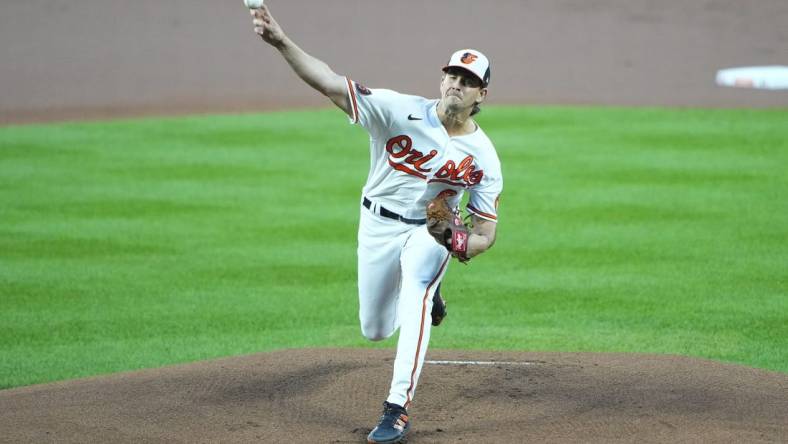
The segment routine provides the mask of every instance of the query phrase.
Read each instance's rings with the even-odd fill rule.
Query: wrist
[[[470,233],[468,229],[462,225],[454,225],[456,226],[447,230],[445,241],[445,245],[447,249],[451,254],[462,262],[466,262],[470,259],[469,252],[469,243]]]
[[[272,47],[273,45],[278,51],[282,52],[286,51],[288,47],[289,47],[291,42],[287,36],[283,36],[281,40],[272,43]]]

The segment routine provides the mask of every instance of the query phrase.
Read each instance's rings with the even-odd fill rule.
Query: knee
[[[393,332],[389,331],[382,326],[372,325],[362,325],[362,335],[367,339],[371,341],[380,341],[390,337]]]

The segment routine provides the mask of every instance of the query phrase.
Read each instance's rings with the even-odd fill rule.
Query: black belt
[[[409,224],[418,225],[422,225],[426,223],[426,219],[412,219],[406,218],[383,207],[378,206],[380,216],[400,221]],[[368,198],[364,197],[363,200],[363,206],[370,210],[372,202]]]

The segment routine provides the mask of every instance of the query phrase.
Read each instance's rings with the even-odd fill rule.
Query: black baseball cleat
[[[410,427],[406,409],[398,405],[384,402],[384,408],[383,413],[378,424],[370,433],[367,438],[367,443],[387,444],[400,443],[404,438]]]
[[[433,297],[433,305],[431,313],[432,322],[432,326],[439,326],[444,318],[447,316],[446,304],[440,295],[440,283],[437,288]]]

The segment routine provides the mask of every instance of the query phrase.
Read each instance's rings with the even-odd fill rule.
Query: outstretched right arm
[[[346,78],[335,73],[327,64],[305,52],[286,36],[265,5],[258,9],[249,10],[253,17],[254,29],[257,34],[261,36],[264,41],[276,48],[299,77],[316,90],[327,97],[347,114],[352,115],[351,103],[347,93],[348,84]]]

